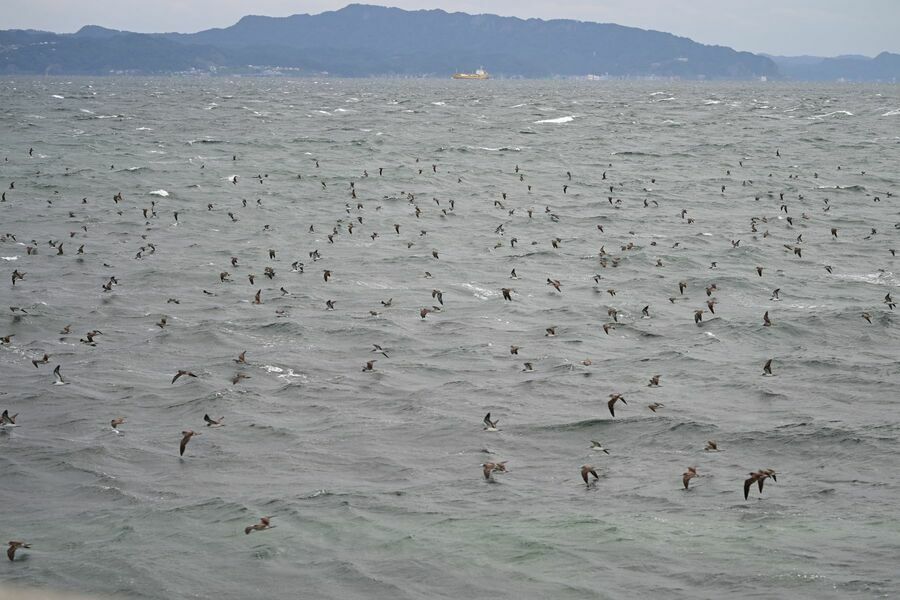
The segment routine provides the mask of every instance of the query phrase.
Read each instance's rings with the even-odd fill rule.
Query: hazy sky
[[[409,9],[432,8],[473,13],[490,13],[520,17],[563,18],[614,23],[671,32],[703,43],[727,45],[740,50],[793,55],[876,54],[884,50],[900,53],[900,0],[494,0],[385,0],[369,2]],[[0,0],[0,29],[29,28],[71,33],[87,23],[141,32],[179,31],[192,32],[208,28],[229,26],[246,14],[285,16],[298,13],[315,13],[340,8],[349,2],[339,0]]]

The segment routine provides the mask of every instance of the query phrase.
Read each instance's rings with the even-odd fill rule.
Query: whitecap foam
[[[900,116],[900,108],[896,109],[893,109],[881,115],[883,116]]]
[[[148,193],[151,195],[163,197],[167,197],[170,195],[167,191],[163,189],[158,189],[160,190],[155,190]]]
[[[539,120],[534,122],[534,124],[558,124],[570,122],[576,118],[573,116],[558,117],[560,118]]]
[[[52,98],[60,99],[64,99],[64,96],[55,94],[51,96],[53,97]]]
[[[135,129],[138,131],[153,131],[153,129],[148,127],[139,127]]]
[[[11,257],[3,256],[5,257],[0,257],[1,258],[4,260],[9,261],[13,261],[18,260],[18,256],[9,256]]]
[[[499,296],[499,292],[494,291],[489,289],[482,288],[470,283],[467,283],[462,286],[472,291],[474,296],[479,299],[484,300],[489,299],[493,297]]]
[[[853,112],[842,110],[837,110],[839,111],[834,111],[826,113],[819,115],[815,115],[807,117],[809,119],[821,119],[832,116],[842,114],[848,116],[854,116]]]

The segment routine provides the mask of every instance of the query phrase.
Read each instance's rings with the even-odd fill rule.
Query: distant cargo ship
[[[483,68],[479,68],[473,73],[456,73],[451,77],[454,79],[467,79],[484,80],[489,79],[489,75]]]

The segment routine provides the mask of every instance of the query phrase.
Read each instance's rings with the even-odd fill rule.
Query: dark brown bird
[[[442,306],[444,304],[442,298],[442,292],[441,290],[433,289],[432,292],[432,298],[437,298],[437,299]]]
[[[708,451],[718,451],[717,442],[713,440],[711,440],[706,442],[706,445],[705,450]]]
[[[324,270],[323,273],[323,277],[325,282],[328,282],[329,278],[333,275],[332,274],[330,270]]]
[[[657,409],[665,406],[664,404],[656,402],[649,404],[648,407],[652,412],[656,413]]]
[[[512,289],[510,288],[502,288],[502,290],[503,298],[508,301],[512,301],[511,295]]]
[[[689,483],[692,478],[699,476],[697,472],[696,467],[687,467],[686,473],[683,473],[683,479],[682,479],[684,487],[687,490],[689,487]]]
[[[245,356],[246,354],[246,350],[241,352],[238,356],[238,358],[234,359],[234,362],[242,364],[246,364]]]
[[[615,417],[614,408],[616,402],[621,401],[622,403],[627,405],[627,403],[622,395],[618,393],[614,393],[609,395],[609,401],[607,402],[608,408],[612,416]]]
[[[648,385],[648,387],[659,387],[660,381],[660,375],[655,375],[653,376],[652,376]]]
[[[365,366],[362,369],[363,372],[369,371],[373,371],[374,369],[374,363],[377,362],[377,359],[373,359],[366,362]]]
[[[186,370],[181,370],[179,369],[170,383],[174,384],[176,380],[183,376],[187,376],[195,378],[198,377],[193,373]]]
[[[164,315],[156,325],[162,329],[166,328],[167,323],[167,319]]]
[[[757,272],[760,277],[762,276],[763,271],[763,267],[759,266],[757,266],[756,269]]]
[[[247,535],[254,531],[260,531],[274,527],[270,525],[270,519],[274,517],[270,516],[265,516],[260,519],[260,522],[250,526],[246,527],[244,530]]]
[[[433,312],[433,310],[426,307],[423,307],[420,311],[420,315],[421,319],[425,319],[429,313]]]
[[[192,430],[182,431],[183,437],[180,443],[180,456],[184,454],[186,446],[193,436],[200,435],[200,433],[196,433]]]
[[[867,312],[863,312],[861,315],[867,322],[871,324],[872,323],[871,318],[871,314]]]
[[[16,552],[20,548],[29,548],[32,546],[30,544],[20,541],[9,541],[8,544],[7,556],[10,561],[14,561]]]
[[[125,423],[126,422],[126,418],[122,417],[118,417],[111,420],[110,423],[111,428],[117,431],[118,431],[118,426]]]
[[[592,465],[583,465],[581,468],[581,474],[582,478],[586,485],[586,486],[590,487],[591,483],[589,481],[589,475],[592,475],[594,479],[593,480],[595,483],[599,478],[599,477],[595,469]]]
[[[750,477],[745,480],[744,485],[744,496],[746,501],[748,499],[749,491],[753,483],[758,483],[759,492],[762,493],[765,479],[770,477],[777,482],[776,474],[774,470],[770,469],[763,469],[765,470],[760,470],[750,473]]]
[[[772,324],[771,320],[770,320],[768,311],[766,311],[763,316],[764,326],[771,326]]]
[[[679,285],[679,291],[681,295],[683,295],[684,291],[687,286],[688,285],[684,282],[679,282],[678,287]]]
[[[204,421],[207,427],[220,427],[224,426],[224,417],[220,417],[219,419],[212,419],[208,414],[204,414]]]
[[[768,359],[765,364],[764,367],[764,371],[763,375],[773,375],[771,368],[772,360],[774,359]]]
[[[556,336],[556,327],[554,326],[555,327],[550,327],[546,328],[545,338],[546,337],[552,337]]]
[[[252,377],[243,373],[236,373],[232,379],[231,380],[232,384],[234,385],[238,384],[241,380],[250,378]]]
[[[561,283],[559,280],[555,280],[548,278],[547,281],[547,285],[551,285],[552,286],[559,292],[561,292]]]
[[[510,354],[515,354],[517,355],[520,348],[520,346],[512,345],[510,347]]]
[[[258,289],[254,296],[254,299],[252,303],[258,305],[262,303],[261,300],[261,289]]]
[[[694,319],[696,324],[700,324],[702,322],[703,318],[703,314],[705,311],[701,309],[699,309],[694,311]]]
[[[483,474],[485,479],[488,480],[492,479],[492,474],[495,472],[506,472],[506,466],[507,461],[497,462],[499,463],[490,462],[484,463],[481,465],[483,468]]]
[[[38,365],[41,364],[45,364],[49,362],[49,355],[45,353],[41,359],[34,359],[33,358],[32,363],[35,367],[35,368],[39,368]]]

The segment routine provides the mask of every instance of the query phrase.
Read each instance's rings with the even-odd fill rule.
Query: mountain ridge
[[[546,20],[444,11],[440,9],[408,11],[397,8],[353,3],[335,11],[277,17],[246,15],[231,26],[188,33],[132,33],[88,24],[72,34],[17,30],[0,31],[0,73],[106,74],[111,73],[159,74],[179,72],[243,73],[288,71],[297,75],[446,77],[458,70],[484,65],[497,77],[574,77],[592,75],[615,77],[654,77],[687,79],[828,78],[854,79],[853,72],[870,79],[895,80],[900,74],[900,55],[883,54],[871,59],[848,57],[806,61],[741,52],[725,46],[706,45],[668,33],[607,23],[558,19]]]

